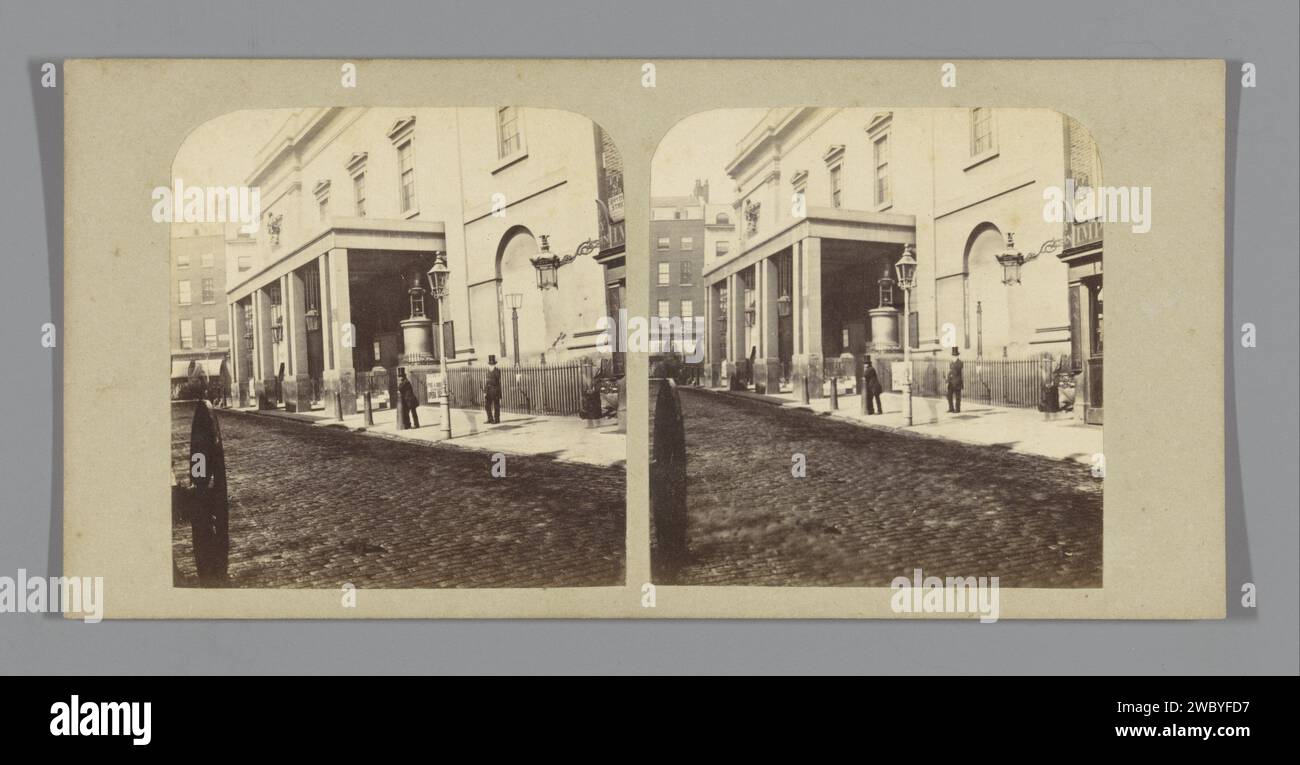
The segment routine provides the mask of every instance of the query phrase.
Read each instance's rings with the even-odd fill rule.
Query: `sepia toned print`
[[[1052,109],[791,108],[705,112],[675,125],[654,156],[651,211],[652,299],[660,317],[681,316],[683,329],[651,359],[653,460],[666,468],[652,475],[655,581],[681,585],[804,585],[885,587],[914,575],[987,578],[1003,587],[1090,588],[1102,587],[1103,220],[1110,211],[1136,227],[1150,216],[1149,204],[1111,210],[1093,203],[1102,185],[1100,153],[1081,123]]]
[[[106,60],[67,62],[64,557],[67,576],[104,578],[103,618],[1217,618],[1224,610],[1222,382],[1223,62],[1212,61],[961,61],[961,88],[942,91],[942,61]],[[1170,390],[1205,391],[1207,411],[1190,416]],[[1157,113],[1144,107],[1170,87],[1181,94]],[[1123,90],[1059,86],[1124,80]],[[193,87],[160,91],[158,77]],[[339,92],[350,71],[363,86]]]
[[[494,108],[335,108],[247,111],[227,115],[195,131],[177,157],[174,188],[159,190],[157,215],[172,216],[172,350],[173,566],[177,586],[338,588],[531,587],[615,586],[624,583],[626,407],[622,359],[597,350],[598,321],[618,298],[623,254],[621,157],[602,129],[575,113],[509,106]]]

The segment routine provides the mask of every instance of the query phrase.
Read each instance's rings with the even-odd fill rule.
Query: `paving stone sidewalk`
[[[502,412],[500,424],[487,424],[484,411],[452,408],[452,446],[513,455],[543,456],[562,461],[608,467],[624,465],[626,461],[626,434],[616,418],[607,418],[591,423],[576,416],[558,416]],[[444,441],[440,407],[424,405],[417,410],[419,429],[397,430],[395,409],[380,409],[373,412],[374,426],[366,426],[363,413],[348,415],[341,421],[328,411],[320,410],[304,413],[287,413],[280,410],[240,410],[261,416],[285,418],[323,427],[341,427],[361,433],[431,443]]]
[[[717,393],[765,401],[780,406],[809,409],[818,413],[862,425],[891,430],[906,430],[918,435],[938,437],[969,444],[995,446],[1015,452],[1093,464],[1095,454],[1103,453],[1102,427],[1075,420],[1068,411],[1046,415],[1033,409],[993,406],[966,399],[959,414],[947,413],[946,399],[913,397],[913,426],[906,426],[902,393],[886,393],[881,396],[884,415],[861,415],[861,398],[855,394],[840,394],[837,410],[832,410],[829,398],[814,399],[808,404],[803,404],[791,393],[769,395],[713,389]]]

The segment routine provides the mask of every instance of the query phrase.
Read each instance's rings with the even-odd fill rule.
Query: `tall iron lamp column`
[[[913,423],[913,413],[912,368],[910,350],[911,343],[910,332],[910,296],[915,284],[915,273],[917,262],[914,256],[914,246],[909,244],[904,247],[903,256],[896,262],[897,282],[904,292],[903,339],[903,353],[905,370],[904,409],[906,425],[910,427]]]
[[[442,432],[445,439],[452,439],[449,389],[449,380],[447,370],[447,358],[446,337],[444,325],[446,313],[445,308],[449,275],[449,270],[444,252],[436,252],[434,264],[427,274],[431,292],[437,301],[438,311],[439,347],[440,371],[442,379],[441,404],[442,414]]]
[[[510,307],[512,313],[513,345],[514,349],[513,356],[514,363],[517,368],[520,364],[520,352],[519,333],[518,310],[522,302],[522,294],[518,293],[510,293],[505,296],[507,305]]]

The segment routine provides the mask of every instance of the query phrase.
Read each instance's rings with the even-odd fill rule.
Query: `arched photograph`
[[[622,160],[612,139],[587,117],[568,111],[502,106],[473,108],[308,108],[233,112],[206,123],[191,132],[174,162],[174,186],[155,191],[155,217],[171,223],[171,355],[174,581],[178,586],[339,588],[546,587],[614,586],[624,584],[626,395],[623,358],[600,348],[600,319],[617,310],[625,279]]]
[[[651,360],[653,562],[655,581],[681,585],[773,585],[888,587],[899,578],[995,578],[1003,587],[1094,588],[1102,586],[1103,410],[1102,213],[1106,212],[1100,155],[1087,129],[1072,117],[1049,109],[808,107],[713,110],[682,119],[662,140],[653,159],[650,222],[650,304],[661,330]]]

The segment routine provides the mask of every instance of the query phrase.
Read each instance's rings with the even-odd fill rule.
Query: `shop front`
[[[1066,224],[1066,246],[1058,257],[1068,265],[1069,305],[1072,367],[1076,377],[1075,417],[1089,424],[1103,425],[1103,254],[1102,225],[1100,221]]]

